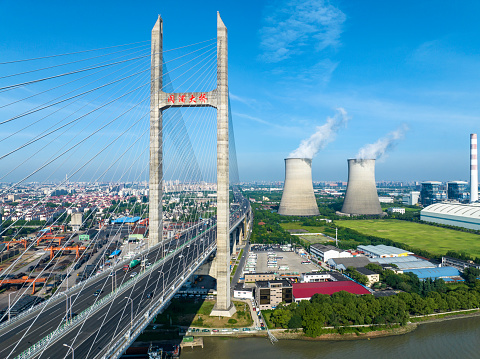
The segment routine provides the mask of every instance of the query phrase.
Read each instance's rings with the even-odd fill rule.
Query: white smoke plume
[[[388,134],[384,137],[379,139],[375,143],[366,145],[360,149],[356,156],[357,159],[379,159],[384,156],[386,152],[394,148],[398,141],[404,138],[406,131],[408,131],[408,127],[405,125],[403,125],[396,130]]]
[[[312,136],[307,139],[302,140],[298,148],[289,154],[288,158],[307,158],[312,159],[320,149],[322,149],[329,143],[333,141],[338,130],[348,122],[349,118],[345,109],[341,108],[336,108],[336,114],[332,117],[328,117],[326,123],[321,126],[317,126],[316,131]]]

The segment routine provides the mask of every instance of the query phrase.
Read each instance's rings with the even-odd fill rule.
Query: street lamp
[[[115,271],[114,267],[112,267],[112,293],[114,290],[114,284],[116,289],[116,269]]]
[[[70,348],[72,351],[72,359],[74,359],[74,351],[73,347],[64,343],[63,346]]]
[[[126,297],[124,298],[131,301],[131,332],[133,328],[133,299],[129,297]]]
[[[17,292],[11,292],[13,293],[9,293],[8,300],[8,321],[10,321],[11,315],[11,308],[10,295],[15,293]]]
[[[60,292],[60,294],[62,294],[66,296],[66,315],[65,319],[68,323],[68,317],[69,319],[68,313],[69,315],[68,302],[68,294],[67,296],[66,292]]]
[[[164,279],[164,275],[165,273],[163,271],[159,270],[158,272],[161,276],[162,274],[162,294],[161,298],[163,302],[164,292],[164,288],[165,284]],[[155,288],[155,292],[156,291],[158,284],[158,280]]]

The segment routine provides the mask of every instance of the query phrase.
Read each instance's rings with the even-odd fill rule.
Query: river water
[[[458,319],[420,325],[417,329],[412,332],[402,335],[379,338],[369,340],[325,341],[281,340],[273,346],[267,338],[214,338],[206,337],[204,341],[204,348],[184,349],[180,359],[221,359],[225,358],[240,359],[288,359],[292,358],[299,359],[315,358],[330,359],[377,358],[400,358],[404,359],[431,358],[439,359],[470,358],[480,358],[480,316],[471,318]]]

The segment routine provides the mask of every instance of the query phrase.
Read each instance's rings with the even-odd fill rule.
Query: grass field
[[[306,231],[310,233],[325,233],[326,226],[304,226],[303,227],[301,223],[288,222],[290,223],[280,223],[280,225],[283,229],[288,230],[299,230],[301,229]]]
[[[285,230],[303,230],[309,233],[321,233],[329,235],[333,237],[335,233],[326,233],[327,228],[331,232],[332,230],[325,226],[304,226],[300,223],[288,222],[290,223],[280,223],[280,226]],[[312,244],[317,243],[327,243],[332,241],[326,237],[322,236],[312,236],[306,235],[308,236],[300,236],[300,238]]]
[[[346,220],[335,222],[340,226],[352,229],[364,234],[390,239],[400,243],[404,243],[413,247],[429,251],[430,253],[442,255],[451,250],[459,252],[464,252],[474,257],[480,257],[480,236],[475,234],[457,231],[418,223],[396,220]]]

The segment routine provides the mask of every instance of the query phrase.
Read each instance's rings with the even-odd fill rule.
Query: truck
[[[133,269],[138,266],[141,262],[140,260],[136,259],[135,259],[131,261],[129,265],[129,269]]]

